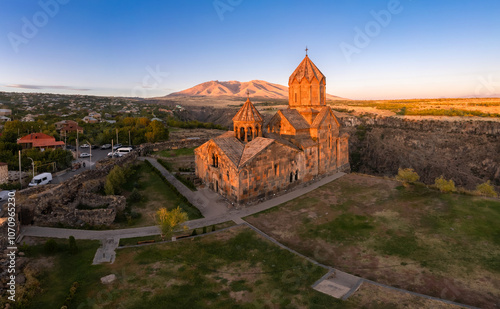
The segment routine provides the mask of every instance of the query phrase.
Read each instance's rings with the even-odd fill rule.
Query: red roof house
[[[17,143],[22,145],[22,149],[37,148],[43,149],[58,148],[64,148],[65,143],[62,141],[56,141],[54,137],[48,135],[43,133],[32,133],[25,136],[19,139],[18,139]]]

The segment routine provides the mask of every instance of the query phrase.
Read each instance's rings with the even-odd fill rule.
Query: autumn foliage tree
[[[482,184],[477,185],[476,187],[476,191],[481,195],[493,197],[497,197],[498,195],[498,193],[496,192],[494,187],[489,180],[488,181]]]
[[[420,177],[419,176],[412,168],[408,168],[404,169],[400,168],[399,167],[398,174],[396,177],[397,180],[402,182],[406,184],[409,183],[413,183],[419,180]]]
[[[456,191],[456,189],[454,181],[450,179],[451,180],[446,180],[443,176],[439,176],[441,177],[435,179],[435,186],[442,192],[452,192]]]
[[[156,214],[156,220],[160,227],[163,235],[168,238],[172,236],[173,232],[180,227],[186,231],[187,227],[181,224],[188,220],[188,216],[187,213],[183,212],[180,207],[176,208],[169,211],[165,208],[159,209]]]

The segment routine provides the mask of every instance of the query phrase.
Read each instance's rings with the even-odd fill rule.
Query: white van
[[[34,186],[47,184],[52,182],[52,177],[51,173],[43,173],[34,177],[29,184],[29,186]]]
[[[126,154],[131,152],[133,150],[132,147],[123,147],[119,148],[115,151],[122,154]]]

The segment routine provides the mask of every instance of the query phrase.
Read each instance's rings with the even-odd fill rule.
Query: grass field
[[[95,242],[87,243],[78,242],[81,252],[75,256],[62,252],[52,255],[53,265],[47,268],[41,279],[41,289],[29,308],[47,309],[60,308],[64,302],[73,282],[78,281],[80,285],[69,308],[201,308],[345,308],[344,303],[329,296],[313,290],[310,286],[327,271],[322,268],[311,264],[264,239],[248,228],[244,227],[237,227],[190,240],[118,250],[115,263],[95,266],[90,265],[97,246]],[[118,279],[108,286],[100,283],[100,277],[114,273]],[[41,259],[47,258],[37,254],[32,256]],[[355,308],[347,303],[347,308]]]
[[[467,98],[463,99],[423,99],[401,100],[347,100],[331,101],[327,103],[335,110],[346,113],[355,114],[369,113],[387,115],[430,116],[450,116],[469,117],[474,116],[479,117],[500,118],[500,98]]]
[[[142,197],[141,201],[133,203],[130,206],[132,211],[141,214],[141,217],[133,222],[133,226],[141,226],[156,225],[154,217],[157,210],[163,207],[170,209],[180,206],[188,215],[190,220],[196,219],[200,218],[199,211],[186,204],[168,187],[165,184],[159,176],[153,172],[149,166],[142,162],[141,161],[133,181],[129,182],[126,189],[130,191],[135,187],[138,190]]]
[[[114,264],[90,265],[99,243],[95,241],[77,241],[78,253],[73,255],[68,253],[66,240],[57,240],[58,248],[54,253],[47,253],[42,245],[32,246],[25,250],[30,258],[30,267],[38,268],[39,285],[26,308],[48,309],[59,308],[67,301],[70,308],[99,308],[120,309],[145,308],[149,309],[162,308],[333,308],[456,308],[441,303],[367,284],[363,284],[359,290],[345,302],[316,291],[310,286],[328,271],[311,263],[277,246],[244,225],[211,234],[179,241],[118,250]],[[104,286],[99,279],[111,273],[117,276],[113,283]],[[71,302],[66,300],[74,282],[78,282],[78,287]]]
[[[481,197],[453,194],[444,194],[421,185],[405,187],[395,181],[362,175],[349,174],[306,195],[246,219],[260,229],[300,252],[321,262],[351,273],[383,283],[430,295],[488,308],[493,306],[500,297],[500,201]]]
[[[179,156],[194,155],[194,149],[196,148],[181,148],[179,149],[167,150],[163,150],[156,152],[153,153],[153,155],[158,155],[162,156],[166,158],[170,158],[172,157]]]
[[[69,308],[77,308],[77,304],[81,303],[85,301],[85,295],[80,291],[85,291],[93,288],[101,276],[105,275],[105,271],[101,265],[91,265],[94,256],[96,251],[99,246],[99,241],[77,240],[78,251],[74,256],[68,252],[68,240],[59,239],[55,241],[58,245],[56,250],[52,253],[47,253],[42,245],[31,246],[25,251],[30,260],[30,267],[35,269],[38,273],[37,277],[40,285],[35,295],[31,299],[28,306],[19,308],[30,308],[34,309],[51,308],[61,308],[69,294],[71,286],[74,282],[78,282],[79,286]]]

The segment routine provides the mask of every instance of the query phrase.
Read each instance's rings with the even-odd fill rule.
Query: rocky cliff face
[[[490,121],[459,120],[455,121],[423,120],[417,121],[394,117],[369,118],[345,117],[338,119],[350,134],[350,157],[352,170],[357,172],[378,175],[393,176],[397,174],[398,168],[414,168],[420,176],[423,183],[432,184],[436,178],[442,175],[448,179],[453,179],[457,185],[473,190],[477,184],[490,180],[498,187],[500,183],[500,122]]]

